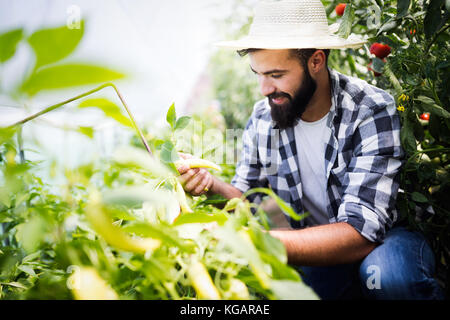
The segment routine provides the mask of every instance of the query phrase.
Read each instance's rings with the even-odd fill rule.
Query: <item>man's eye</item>
[[[272,74],[271,77],[277,79],[282,77],[282,75],[278,74]]]

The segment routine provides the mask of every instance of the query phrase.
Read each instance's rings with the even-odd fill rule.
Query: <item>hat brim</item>
[[[215,43],[215,46],[237,50],[241,50],[253,48],[256,49],[304,49],[308,48],[325,49],[359,48],[368,42],[366,39],[353,35],[346,39],[333,35],[328,36],[319,38],[309,37],[296,38],[288,37],[279,37],[275,39],[262,37],[254,37],[248,36],[238,40],[232,41],[223,41]]]

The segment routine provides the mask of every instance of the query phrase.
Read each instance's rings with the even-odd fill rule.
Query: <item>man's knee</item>
[[[363,292],[366,297],[372,299],[436,299],[443,298],[442,290],[433,277],[435,266],[433,253],[423,237],[416,233],[410,232],[403,228],[396,228],[387,234],[384,243],[375,248],[362,262],[359,269],[359,274]]]

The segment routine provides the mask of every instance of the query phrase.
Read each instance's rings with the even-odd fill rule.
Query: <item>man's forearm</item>
[[[213,177],[213,181],[214,181],[212,186],[210,192],[214,194],[218,194],[222,196],[227,199],[230,199],[243,196],[241,191],[230,184],[224,182],[215,177]]]
[[[339,223],[329,224],[298,230],[271,230],[269,234],[281,240],[285,246],[287,251],[289,263],[296,265],[311,266],[320,266],[331,265],[355,262],[362,259],[377,246],[363,237],[350,225],[344,222]]]

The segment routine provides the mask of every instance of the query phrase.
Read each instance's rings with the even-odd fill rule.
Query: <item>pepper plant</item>
[[[256,216],[251,213],[252,205],[244,197],[230,200],[201,197],[187,197],[180,184],[176,167],[179,162],[175,133],[188,125],[190,119],[186,117],[177,118],[174,105],[170,107],[166,118],[169,125],[168,136],[152,138],[148,144],[145,132],[140,130],[117,86],[109,82],[55,104],[0,130],[0,299],[317,299],[317,295],[303,283],[297,271],[287,264],[287,254],[281,242],[269,235],[264,214],[260,209]],[[118,148],[111,159],[98,159],[74,168],[59,166],[53,169],[65,172],[65,181],[56,188],[48,184],[41,175],[42,164],[28,160],[24,152],[26,143],[20,134],[23,127],[47,113],[77,102],[77,108],[96,107],[119,124],[134,129],[143,149],[130,146]],[[113,80],[123,76],[118,73],[104,68],[63,63],[53,64],[71,54],[81,39],[83,30],[74,33],[63,27],[37,31],[26,38],[21,29],[0,34],[1,62],[5,62],[13,56],[18,42],[27,40],[36,56],[35,64],[31,71],[10,95],[20,101],[22,96],[30,98],[42,91]],[[107,88],[113,88],[121,103],[117,105],[109,100],[92,96]],[[279,198],[268,190],[258,190],[271,194],[285,211],[295,219],[301,218]],[[191,167],[205,166],[221,170],[218,166],[201,159],[185,161]],[[84,128],[78,132],[92,138],[93,132]],[[52,47],[56,53],[48,52]],[[215,207],[219,202],[223,208]]]

